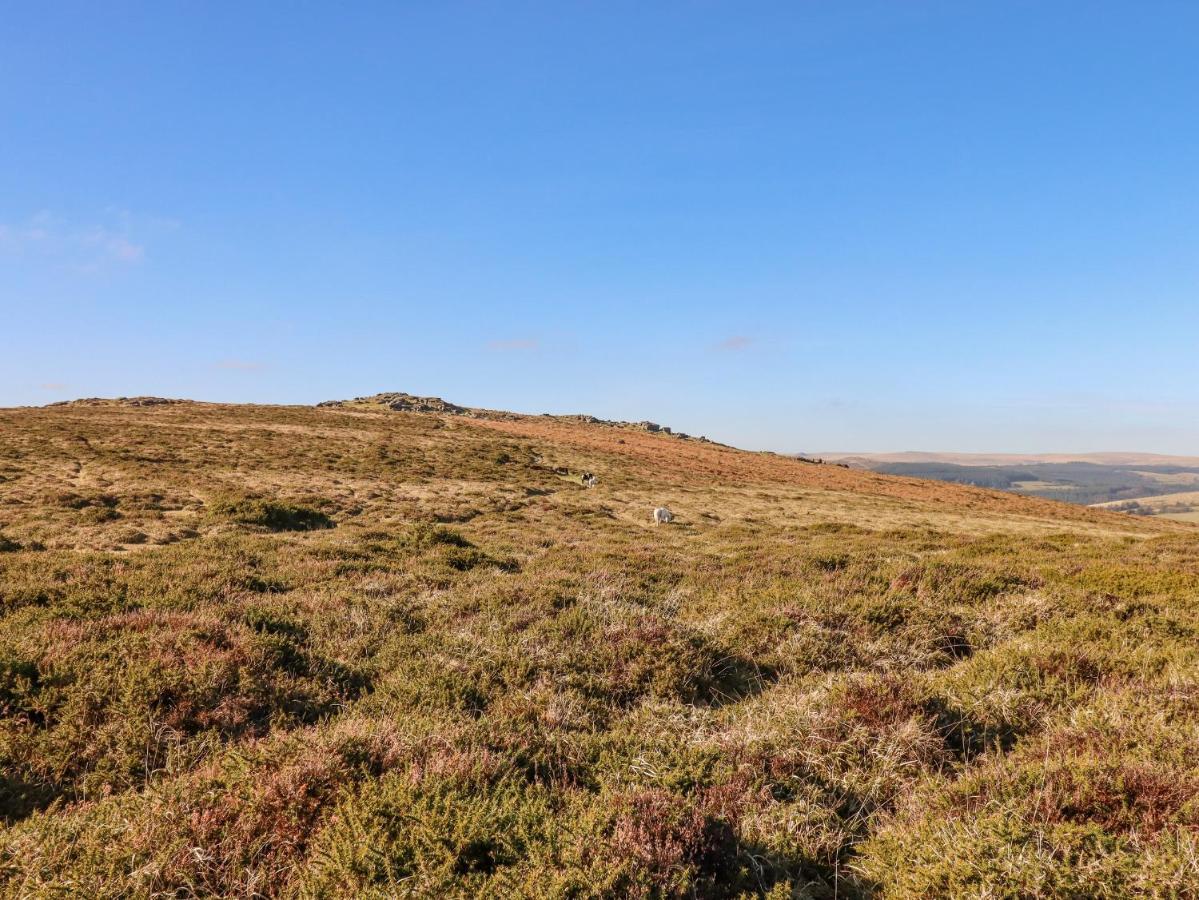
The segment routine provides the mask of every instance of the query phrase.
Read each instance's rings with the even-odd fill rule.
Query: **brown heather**
[[[228,406],[137,400],[0,411],[0,897],[70,897],[1199,897],[1199,531],[1188,525],[799,461],[575,417],[390,411],[368,401],[321,408]],[[664,504],[677,514],[675,525],[653,527],[649,511]]]

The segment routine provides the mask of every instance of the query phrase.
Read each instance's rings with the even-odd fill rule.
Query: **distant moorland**
[[[890,454],[830,454],[825,459],[878,472],[978,486],[1078,504],[1103,505],[1118,511],[1183,518],[1191,515],[1195,491],[1199,489],[1199,458],[1162,456],[1153,454],[1107,453],[1078,455],[1029,455],[898,453]],[[1162,502],[1147,503],[1139,502],[1160,497]]]
[[[1199,527],[1168,520],[735,449],[647,424],[491,412],[395,394],[318,407],[221,405],[141,398],[0,411],[0,897],[665,898],[1191,897],[1199,890]],[[672,509],[675,522],[655,527],[651,510]]]

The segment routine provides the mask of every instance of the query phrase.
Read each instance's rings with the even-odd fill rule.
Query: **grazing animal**
[[[583,473],[581,477],[581,483],[587,487],[595,487],[598,483],[598,477],[592,473]]]
[[[669,523],[674,519],[674,514],[668,509],[664,507],[658,507],[653,510],[653,519],[656,526],[664,523]]]

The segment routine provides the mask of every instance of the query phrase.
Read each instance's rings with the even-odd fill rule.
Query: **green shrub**
[[[276,502],[256,497],[221,497],[211,502],[208,507],[208,516],[215,520],[265,528],[271,531],[300,531],[331,528],[335,526],[334,521],[321,511],[300,505]]]
[[[398,892],[421,896],[511,896],[513,870],[524,865],[532,850],[550,838],[554,825],[548,791],[509,778],[493,783],[473,783],[461,779],[433,776],[414,780],[405,774],[380,778],[334,811],[331,824],[314,838],[310,866],[300,886],[300,893],[309,896],[395,897]]]

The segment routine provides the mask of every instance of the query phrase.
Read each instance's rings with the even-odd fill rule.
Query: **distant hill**
[[[1097,508],[1104,508],[1114,511],[1144,516],[1153,516],[1180,521],[1199,523],[1199,491],[1192,490],[1139,497],[1121,501],[1096,504]]]
[[[860,465],[869,468],[881,463],[946,463],[963,466],[1002,466],[1032,464],[1071,463],[1075,462],[1114,466],[1163,466],[1170,465],[1199,467],[1199,456],[1183,456],[1138,452],[1119,452],[1018,454],[1010,453],[977,453],[902,451],[885,453],[858,453],[836,452],[813,454],[823,459]]]
[[[824,454],[823,460],[890,475],[903,475],[1002,490],[1024,495],[1089,505],[1112,504],[1199,488],[1199,458],[1146,453],[1117,452],[1080,454],[980,454],[903,452],[876,454]],[[1121,511],[1143,514],[1152,507],[1120,507]]]

